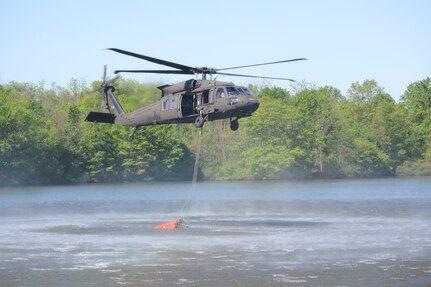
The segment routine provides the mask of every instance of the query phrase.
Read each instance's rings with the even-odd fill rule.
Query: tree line
[[[345,95],[333,87],[319,87],[306,83],[299,83],[290,90],[265,86],[248,86],[261,102],[260,108],[251,117],[240,120],[240,129],[234,133],[230,129],[228,120],[205,123],[200,158],[200,178],[215,180],[249,180],[303,178],[338,178],[407,175],[431,175],[431,79],[427,78],[410,84],[398,103],[374,80],[353,83]],[[53,85],[48,89],[43,83],[36,84],[11,82],[0,86],[0,186],[43,184],[63,184],[143,181],[188,180],[192,178],[196,147],[199,134],[194,125],[163,125],[140,128],[132,142],[127,141],[130,129],[122,126],[88,123],[83,120],[88,112],[101,109],[101,96],[90,91],[101,84],[96,81],[89,85],[83,81],[72,79],[66,88]],[[146,84],[135,81],[120,79],[116,87],[116,93],[125,110],[129,112],[159,99],[160,93],[155,84]]]

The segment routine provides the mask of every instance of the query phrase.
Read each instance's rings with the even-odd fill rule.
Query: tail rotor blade
[[[111,85],[119,79],[122,76],[118,75],[111,79],[107,79],[107,65],[104,65],[102,80],[102,81],[101,85],[97,88],[93,89],[91,92],[93,93],[102,91],[106,86]]]
[[[104,67],[103,74],[102,82],[105,83],[106,82],[107,70],[107,66],[105,63]]]
[[[92,89],[91,92],[91,93],[95,93],[100,91],[101,89],[101,87],[97,87],[99,88]]]
[[[118,75],[116,76],[108,81],[107,83],[106,81],[106,85],[110,85],[117,81],[117,80],[122,76]]]

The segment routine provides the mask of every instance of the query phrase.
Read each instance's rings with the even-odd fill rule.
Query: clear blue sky
[[[410,83],[431,76],[431,1],[423,0],[402,1],[398,0],[282,1],[263,0],[227,1],[167,1],[163,0],[141,1],[46,1],[2,0],[0,7],[0,85],[12,81],[37,83],[44,80],[47,88],[53,83],[64,86],[73,78],[82,79],[89,83],[100,79],[103,65],[107,64],[110,72],[116,69],[158,69],[162,66],[118,54],[103,48],[115,47],[192,66],[206,66],[219,68],[302,57],[307,57],[309,61],[237,70],[231,72],[281,77],[287,77],[320,85],[330,85],[340,89],[344,95],[353,82],[374,79],[397,101]],[[190,78],[186,76],[138,75],[124,74],[123,76],[145,82],[161,82],[172,83]],[[258,83],[263,81],[219,76],[219,80],[233,81],[239,84]],[[273,85],[290,88],[289,82],[271,81]]]

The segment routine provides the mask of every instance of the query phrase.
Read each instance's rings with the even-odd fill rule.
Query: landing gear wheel
[[[200,115],[195,119],[195,123],[196,127],[201,128],[203,127],[204,123],[204,118]]]
[[[232,120],[230,123],[230,127],[232,131],[234,131],[238,130],[239,126],[239,124],[238,120]]]

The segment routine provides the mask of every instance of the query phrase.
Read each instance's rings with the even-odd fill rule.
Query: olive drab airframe
[[[114,73],[128,72],[137,73],[189,74],[202,74],[202,79],[192,79],[172,85],[166,85],[158,87],[161,91],[161,100],[129,113],[125,113],[114,94],[115,90],[113,83],[119,77],[106,81],[106,65],[104,69],[103,81],[100,87],[108,113],[90,112],[85,121],[117,124],[133,127],[133,132],[129,139],[130,141],[139,126],[180,123],[194,123],[198,128],[202,128],[205,122],[222,119],[230,119],[230,126],[232,130],[237,130],[239,126],[238,119],[250,116],[259,108],[259,102],[246,87],[238,86],[230,82],[224,82],[206,79],[208,75],[216,74],[234,76],[285,80],[294,81],[291,79],[254,76],[219,72],[225,70],[303,60],[306,58],[301,58],[267,63],[218,69],[204,67],[195,68],[114,48],[110,48],[109,50],[170,67],[177,70],[118,70]]]

